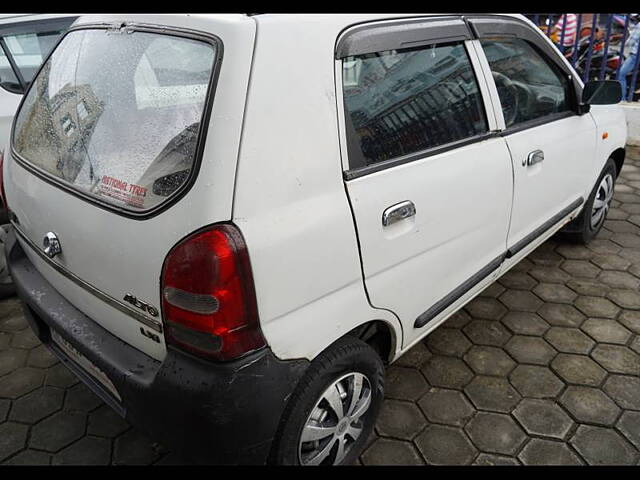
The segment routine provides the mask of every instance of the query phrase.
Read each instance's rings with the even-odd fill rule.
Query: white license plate
[[[105,373],[96,366],[88,359],[55,331],[51,329],[51,338],[71,359],[105,387],[121,402],[121,398],[115,387]]]

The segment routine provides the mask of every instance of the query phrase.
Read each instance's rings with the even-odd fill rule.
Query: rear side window
[[[569,81],[561,71],[525,40],[514,38],[481,40],[497,89],[501,104],[505,122],[507,127],[542,118],[554,114],[569,111],[571,107],[570,97],[571,89]]]
[[[208,90],[217,53],[215,45],[194,39],[140,31],[116,32],[99,29],[71,31],[60,43],[34,81],[16,118],[13,146],[20,157],[67,185],[115,206],[138,212],[149,210],[166,201],[185,185],[194,167],[198,140]]]
[[[408,155],[478,135],[488,130],[480,92],[468,55],[462,43],[433,45],[419,48],[386,51],[349,57],[343,59],[343,92],[346,115],[350,169],[357,168]]]

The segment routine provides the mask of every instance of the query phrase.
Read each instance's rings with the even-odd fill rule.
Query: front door
[[[514,199],[508,238],[508,257],[514,257],[520,252],[524,253],[555,226],[583,204],[590,179],[595,148],[595,125],[590,115],[578,115],[575,111],[576,94],[569,77],[542,51],[525,39],[511,37],[481,38],[480,43],[485,54],[497,91],[506,128],[503,133],[512,157],[514,176]]]

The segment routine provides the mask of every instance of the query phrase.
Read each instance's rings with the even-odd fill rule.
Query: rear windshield
[[[19,156],[65,183],[118,207],[136,211],[149,210],[166,201],[185,184],[194,165],[199,128],[202,121],[207,92],[216,56],[216,47],[206,42],[173,36],[139,31],[121,32],[94,29],[70,32],[61,42],[34,81],[16,118],[13,145]]]

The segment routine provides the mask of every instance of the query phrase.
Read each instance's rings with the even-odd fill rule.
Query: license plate
[[[56,331],[52,330],[51,333],[51,337],[54,343],[62,350],[78,365],[85,371],[102,384],[106,388],[121,402],[121,398],[115,387],[106,374],[75,348],[67,341],[59,335]]]

